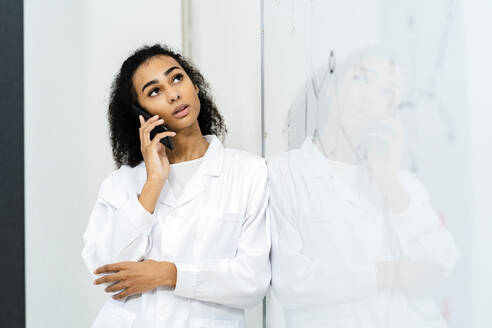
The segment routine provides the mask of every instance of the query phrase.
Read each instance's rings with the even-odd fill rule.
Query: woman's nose
[[[180,97],[180,96],[176,89],[169,89],[167,94],[169,103],[172,103],[181,98]]]

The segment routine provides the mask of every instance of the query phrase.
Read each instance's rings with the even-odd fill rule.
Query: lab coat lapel
[[[185,186],[181,194],[176,201],[173,208],[177,208],[184,205],[193,199],[198,196],[205,190],[204,183],[204,177],[200,171],[201,164],[196,172],[190,179]]]
[[[206,182],[209,176],[219,176],[222,165],[224,149],[219,139],[214,135],[207,135],[203,137],[209,142],[209,146],[203,157],[203,159],[197,170],[189,180],[180,196],[175,201],[173,205],[170,206],[173,208],[177,208],[184,205],[197,197],[206,190]],[[163,197],[162,201],[170,203],[174,200],[174,194],[171,198],[172,191],[170,192],[163,193]],[[166,183],[169,190],[169,183]]]

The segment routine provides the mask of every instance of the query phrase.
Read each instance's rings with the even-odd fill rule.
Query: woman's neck
[[[170,164],[193,160],[202,157],[208,149],[209,144],[202,134],[200,130],[197,121],[195,124],[188,128],[180,131],[176,131],[176,135],[172,137],[172,141],[174,146],[173,152],[166,148],[166,151]]]

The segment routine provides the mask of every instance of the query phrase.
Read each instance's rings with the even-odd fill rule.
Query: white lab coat
[[[268,201],[267,170],[265,160],[248,152],[224,148],[217,136],[206,135],[209,146],[198,169],[189,181],[179,198],[175,199],[168,181],[164,186],[153,214],[146,211],[137,199],[146,180],[146,170],[144,161],[134,168],[125,165],[111,173],[101,184],[97,201],[90,217],[87,229],[83,236],[85,243],[82,256],[91,274],[98,267],[109,263],[147,259],[174,262],[177,268],[177,288],[160,287],[122,300],[108,298],[93,324],[94,328],[103,327],[244,327],[244,308],[251,307],[260,302],[268,289],[270,278],[270,226],[265,215]]]
[[[333,161],[326,160],[308,137],[300,148],[282,154],[268,161],[270,197],[268,212],[272,226],[272,289],[284,306],[285,320],[288,327],[334,327],[401,328],[446,327],[445,322],[426,290],[448,276],[454,265],[458,254],[453,238],[441,223],[437,215],[430,205],[426,190],[414,175],[408,172],[401,172],[399,179],[410,196],[410,204],[405,212],[395,215],[390,213],[386,216],[364,193],[362,189],[347,182],[347,175],[340,174]],[[403,258],[432,264],[429,274],[416,277],[417,285],[408,290],[379,290],[376,263],[397,260]],[[354,175],[359,168],[353,165]],[[408,277],[414,272],[403,272]]]

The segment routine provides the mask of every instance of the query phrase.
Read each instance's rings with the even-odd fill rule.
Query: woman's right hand
[[[158,114],[145,121],[142,115],[139,115],[140,125],[139,132],[141,149],[147,172],[147,180],[154,180],[164,182],[168,177],[170,169],[169,161],[166,152],[165,146],[159,141],[166,136],[174,137],[177,133],[170,131],[168,131],[156,134],[152,140],[150,140],[150,133],[155,127],[164,123],[164,119],[159,119]]]

